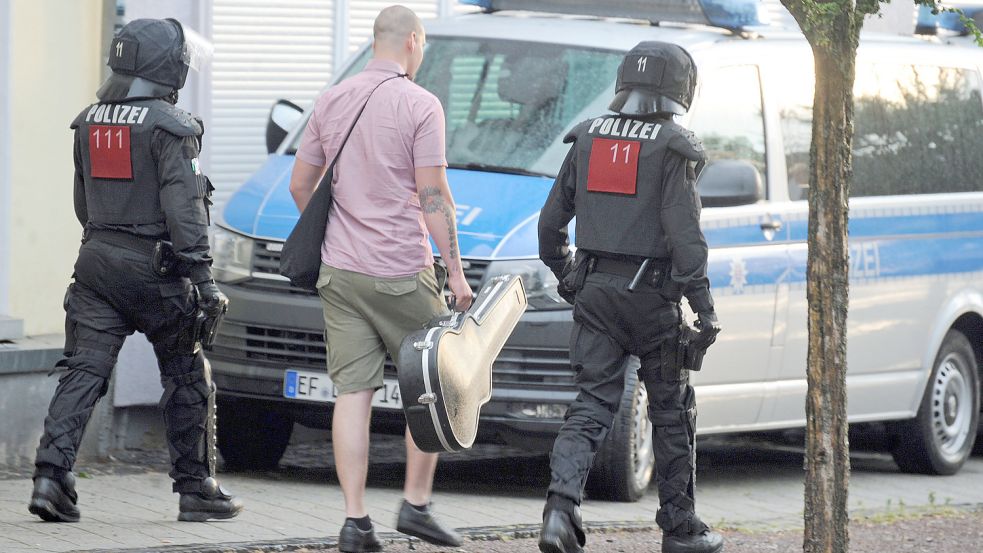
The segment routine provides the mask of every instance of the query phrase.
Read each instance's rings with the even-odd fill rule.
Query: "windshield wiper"
[[[544,177],[551,178],[555,178],[555,175],[539,172],[532,171],[520,168],[471,162],[464,164],[448,164],[451,169],[462,169],[503,173],[530,176]]]

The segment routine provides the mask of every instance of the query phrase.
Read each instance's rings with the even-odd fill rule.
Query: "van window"
[[[747,160],[758,170],[767,191],[766,171],[765,138],[759,71],[756,66],[745,65],[715,68],[701,76],[699,95],[691,115],[688,127],[702,140],[709,162],[726,159]]]
[[[452,167],[465,167],[472,164],[490,166],[499,170],[556,175],[569,148],[562,143],[565,132],[584,119],[602,113],[613,95],[613,87],[623,53],[515,41],[436,37],[430,36],[424,62],[414,80],[439,98],[446,112],[448,164]],[[295,151],[300,139],[299,135],[290,150]]]
[[[850,193],[852,197],[979,191],[983,173],[983,106],[980,78],[976,71],[935,66],[913,65],[872,64],[858,67],[855,95],[854,175]],[[781,115],[789,177],[789,191],[792,199],[805,199],[808,186],[809,147],[811,132],[812,76],[802,75],[794,95],[781,94]]]

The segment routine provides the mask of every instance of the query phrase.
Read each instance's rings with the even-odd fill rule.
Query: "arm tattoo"
[[[454,219],[454,214],[450,208],[445,205],[444,208],[444,212],[446,223],[448,227],[449,249],[449,254],[450,260],[447,262],[449,267],[453,266],[456,271],[458,263],[458,249],[456,227]]]
[[[444,209],[445,205],[444,199],[441,193],[440,188],[432,186],[428,186],[419,192],[419,198],[422,211],[426,214],[435,213]]]
[[[446,202],[439,187],[433,186],[428,186],[419,192],[419,196],[421,208],[424,214],[428,214],[443,213],[448,230],[449,248],[448,257],[445,261],[449,269],[455,269],[457,264],[458,254],[458,248],[456,228],[454,217],[454,212]]]

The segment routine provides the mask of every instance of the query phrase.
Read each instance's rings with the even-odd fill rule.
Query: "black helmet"
[[[197,69],[203,59],[210,54],[210,45],[195,34],[190,41],[181,24],[173,19],[137,19],[126,24],[113,40],[110,47],[108,64],[113,72],[96,93],[101,101],[111,101],[132,98],[157,98],[167,96],[183,87],[190,67]]]
[[[626,115],[639,116],[661,113],[684,114],[690,107],[695,91],[697,73],[695,64],[689,53],[677,44],[651,41],[640,43],[627,53],[619,68],[615,98],[608,107],[613,111]]]

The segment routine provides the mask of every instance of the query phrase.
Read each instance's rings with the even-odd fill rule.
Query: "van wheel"
[[[268,470],[276,468],[288,445],[293,429],[293,421],[279,414],[264,408],[257,403],[231,399],[219,400],[217,420],[217,447],[224,461],[226,470]]]
[[[587,482],[587,490],[592,498],[628,502],[635,502],[643,497],[651,480],[654,469],[653,437],[652,426],[648,416],[648,396],[644,383],[638,381],[637,364],[630,363],[626,372],[626,384],[620,409],[616,416],[611,430],[595,456],[594,463]]]
[[[926,387],[916,418],[900,423],[892,456],[903,472],[927,474],[950,475],[956,473],[970,456],[977,433],[980,408],[980,394],[977,363],[971,344],[963,333],[951,329],[945,337],[936,358],[931,377]]]

